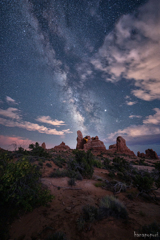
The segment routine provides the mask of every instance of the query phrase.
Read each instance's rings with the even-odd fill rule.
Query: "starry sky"
[[[0,61],[0,147],[7,149],[17,146],[27,147],[30,143],[38,141],[40,143],[45,142],[48,148],[58,145],[63,141],[72,148],[76,147],[77,130],[81,130],[83,135],[98,136],[104,143],[108,150],[109,144],[115,144],[117,135],[125,138],[129,148],[136,153],[138,151],[143,152],[148,148],[153,148],[160,156],[160,13],[160,0],[0,0],[1,15],[0,20],[0,48],[1,52]]]

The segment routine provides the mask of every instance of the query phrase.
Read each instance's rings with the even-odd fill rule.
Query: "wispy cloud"
[[[126,101],[126,104],[130,106],[131,106],[137,103],[136,101]]]
[[[17,104],[19,103],[16,103],[16,101],[10,97],[8,96],[6,96],[6,100],[8,104]]]
[[[8,127],[16,127],[25,129],[29,131],[39,131],[37,132],[42,133],[54,135],[64,135],[64,133],[73,133],[70,130],[70,129],[58,131],[55,129],[48,128],[42,125],[40,125],[33,123],[25,121],[18,122],[18,121],[7,120],[3,118],[0,118],[0,124],[1,124]]]
[[[36,121],[38,121],[44,123],[45,123],[56,126],[66,125],[65,122],[60,120],[60,121],[56,119],[54,120],[52,120],[50,116],[39,116],[41,117],[37,117]]]
[[[0,110],[0,115],[6,117],[14,119],[18,119],[17,120],[21,118],[19,112],[20,111],[16,108],[9,108],[5,110],[1,109]]]
[[[142,116],[138,115],[130,115],[129,118],[142,118]]]
[[[126,128],[122,130],[121,129],[115,132],[108,135],[108,139],[113,141],[119,134],[127,139],[131,140],[134,138],[145,136],[149,136],[153,137],[155,135],[159,135],[160,133],[160,110],[159,108],[155,108],[152,110],[156,111],[156,114],[147,116],[145,120],[143,120],[143,125],[133,125]],[[132,116],[131,114],[130,118]],[[139,115],[138,117],[140,117]],[[156,125],[158,126],[155,126]]]
[[[156,99],[160,99],[160,39],[160,33],[159,29],[160,23],[160,0],[153,0],[150,1],[139,9],[139,14],[136,16],[133,14],[124,15],[119,21],[115,27],[114,31],[107,35],[104,42],[103,46],[99,50],[95,57],[91,59],[91,62],[96,69],[101,70],[106,81],[116,82],[124,78],[133,80],[134,78],[135,89],[132,90],[132,94],[138,98],[142,99],[146,101],[150,101]]]
[[[147,116],[145,120],[143,120],[143,123],[146,124],[152,124],[156,125],[160,124],[160,109],[158,108],[154,108],[153,110],[157,112],[153,115],[151,115]]]

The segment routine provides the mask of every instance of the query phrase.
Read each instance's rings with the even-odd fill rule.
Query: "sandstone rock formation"
[[[120,136],[118,136],[116,142],[116,144],[110,145],[109,148],[108,152],[112,152],[113,153],[115,152],[128,155],[135,156],[134,152],[129,149],[126,145],[126,142],[124,138]]]
[[[85,142],[83,139],[83,135],[82,135],[81,131],[78,130],[77,133],[77,144],[76,149],[83,149],[83,146]]]
[[[60,151],[66,151],[70,150],[70,147],[64,144],[66,143],[63,142],[59,145],[54,147],[53,150]]]
[[[145,158],[147,156],[143,153],[140,153],[138,150],[137,155],[138,157]]]
[[[41,146],[43,149],[46,149],[46,145],[44,141]]]
[[[77,131],[77,144],[76,149],[84,149],[84,151],[90,150],[91,149],[97,151],[106,151],[106,148],[103,142],[99,140],[98,136],[94,137],[91,138],[90,136],[86,136],[84,139],[83,136],[81,132],[82,131]]]
[[[145,152],[146,154],[138,152],[137,155],[139,157],[146,158],[144,157],[154,159],[159,159],[157,154],[154,150],[153,152],[153,149],[149,149],[145,150]]]

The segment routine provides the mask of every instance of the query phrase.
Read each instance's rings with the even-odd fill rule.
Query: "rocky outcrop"
[[[114,153],[115,152],[122,154],[130,155],[131,156],[135,156],[134,152],[129,149],[126,144],[126,142],[124,138],[120,136],[118,136],[116,142],[116,144],[110,145],[109,148],[108,152]]]
[[[145,150],[145,152],[146,154],[138,152],[137,155],[138,157],[147,158],[155,159],[159,159],[157,154],[154,150],[153,152],[153,149],[149,149]]]
[[[133,151],[132,151],[126,146],[126,142],[124,138],[120,136],[119,137],[118,135],[116,144],[117,150],[117,152],[122,153],[128,155],[135,155]]]
[[[54,147],[53,150],[58,151],[66,151],[70,150],[70,147],[64,144],[66,143],[63,142],[59,145]]]
[[[83,140],[83,136],[80,130],[78,130],[77,133],[77,144],[76,149],[83,149],[83,144],[86,142]]]
[[[44,141],[41,146],[43,149],[46,149],[46,145]]]
[[[83,138],[83,136],[81,132],[82,131],[77,131],[77,144],[76,149],[84,149],[84,151],[91,150],[89,149],[96,151],[106,151],[106,148],[103,142],[99,140],[98,136],[94,137],[87,136]]]
[[[146,151],[145,149],[146,155],[146,156],[152,159],[159,159],[157,154],[154,150],[153,152],[153,149],[147,149]]]
[[[140,153],[138,150],[137,155],[138,157],[145,158],[147,156],[143,153]]]

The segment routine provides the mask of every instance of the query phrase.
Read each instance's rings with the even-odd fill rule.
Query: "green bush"
[[[85,205],[82,209],[83,213],[83,217],[86,223],[87,222],[93,222],[99,218],[99,212],[97,207],[90,205]]]
[[[93,164],[93,166],[98,168],[102,168],[102,164],[100,160],[98,160],[94,159]]]
[[[42,189],[42,185],[39,180],[39,178],[41,175],[36,165],[31,165],[31,163],[25,158],[14,163],[9,159],[1,159],[0,168],[1,169],[0,174],[0,192],[1,202],[2,204],[6,204],[6,203],[14,207],[14,206],[26,210],[26,211],[31,210],[38,205],[43,205],[47,202],[49,201],[53,198],[52,194],[51,196],[48,190],[46,190]]]
[[[100,214],[101,218],[105,218],[111,216],[118,218],[124,218],[124,219],[128,218],[128,214],[126,208],[119,200],[112,196],[106,196],[102,198],[100,204]]]
[[[40,146],[39,147],[39,143],[37,141],[34,145],[33,143],[29,145],[29,149],[31,150],[29,153],[34,156],[44,157],[48,158],[46,157],[51,157],[51,155],[44,149]]]
[[[56,170],[51,173],[50,173],[49,177],[57,178],[60,177],[64,177],[68,176],[68,171],[64,169],[65,170],[61,171],[58,169],[56,169]]]
[[[103,162],[104,168],[106,169],[110,169],[110,165],[109,165],[111,161],[109,160],[111,159],[105,158]]]
[[[148,172],[146,172],[140,171],[139,174],[137,174],[135,175],[133,183],[135,187],[137,187],[141,194],[143,192],[148,193],[150,192],[153,185],[154,180]]]
[[[76,185],[75,180],[75,178],[72,178],[68,180],[68,185],[71,186],[75,186]]]
[[[68,163],[68,168],[69,170],[73,170],[77,172],[78,171],[83,177],[90,178],[92,177],[94,170],[93,166],[94,162],[94,157],[91,151],[87,151],[87,153],[83,151],[78,150],[74,150],[73,152],[75,155],[75,159],[70,159]]]
[[[53,166],[49,163],[46,163],[46,166],[50,168]]]
[[[52,159],[53,162],[60,168],[61,168],[65,165],[66,161],[66,160],[59,155],[60,156],[55,157],[57,158]]]
[[[103,182],[98,182],[93,185],[96,187],[105,187],[107,185]]]

